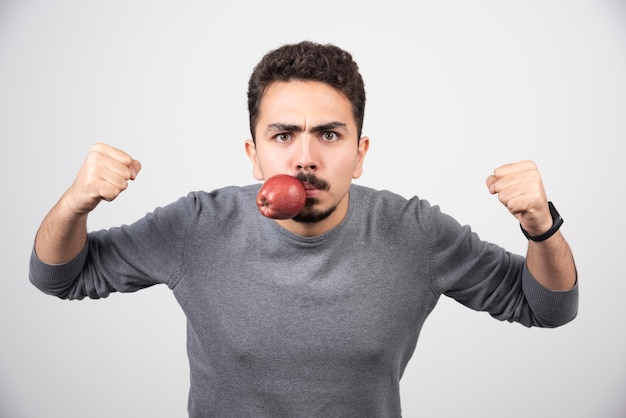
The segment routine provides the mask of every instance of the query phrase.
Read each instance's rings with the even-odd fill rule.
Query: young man
[[[114,200],[138,174],[142,165],[124,152],[104,144],[94,145],[75,181],[44,220],[38,232],[31,261],[30,280],[44,292],[71,299],[104,297],[113,291],[130,292],[162,282],[171,288],[187,317],[191,385],[188,408],[191,417],[214,416],[261,417],[400,416],[399,381],[415,347],[421,327],[442,293],[474,309],[486,311],[496,318],[531,326],[556,327],[576,317],[578,298],[574,261],[568,246],[558,229],[561,220],[553,206],[549,205],[537,167],[529,161],[501,166],[487,180],[487,186],[517,219],[529,240],[526,259],[484,241],[424,200],[407,198],[351,184],[362,172],[370,139],[361,136],[365,99],[362,79],[350,54],[334,46],[306,42],[284,46],[266,55],[255,69],[250,80],[248,98],[252,139],[244,144],[256,179],[263,180],[280,173],[295,175],[305,183],[308,204],[294,219],[274,220],[262,217],[254,201],[259,185],[192,193],[128,226],[87,234],[86,218],[101,200]]]

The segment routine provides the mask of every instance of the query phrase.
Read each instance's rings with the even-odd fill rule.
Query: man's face
[[[325,232],[338,224],[346,214],[348,206],[348,193],[351,182],[362,174],[362,164],[369,145],[369,139],[365,136],[359,141],[350,101],[339,91],[324,83],[312,81],[295,81],[274,82],[267,89],[261,101],[258,120],[255,130],[256,145],[251,140],[246,141],[246,151],[253,165],[253,174],[256,179],[263,180],[277,174],[290,174],[304,181],[307,192],[307,204],[301,215],[293,219],[281,222],[286,228],[303,235],[315,235]]]

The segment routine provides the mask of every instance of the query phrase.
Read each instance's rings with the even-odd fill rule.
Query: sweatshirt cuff
[[[88,246],[86,243],[80,253],[73,259],[65,263],[59,264],[47,264],[40,260],[33,247],[30,260],[29,278],[32,284],[44,292],[51,294],[56,294],[59,289],[66,288],[68,284],[73,282],[80,274],[82,270],[88,254]]]
[[[578,286],[578,282],[570,289],[562,291],[551,290],[545,287],[535,279],[525,264],[524,268],[522,282],[523,291],[535,316],[547,327],[554,327],[559,326],[571,321],[576,317],[578,310],[578,301],[579,295]]]

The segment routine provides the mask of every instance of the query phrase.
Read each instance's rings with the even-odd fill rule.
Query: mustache
[[[329,183],[319,178],[312,173],[308,173],[298,172],[295,177],[303,183],[307,183],[320,190],[326,191],[330,189]]]

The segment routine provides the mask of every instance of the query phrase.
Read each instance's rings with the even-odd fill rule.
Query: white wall
[[[533,158],[540,166],[549,195],[565,218],[563,231],[574,249],[580,276],[581,301],[579,318],[561,329],[543,330],[502,323],[443,299],[427,323],[402,384],[405,417],[626,417],[626,282],[620,260],[623,255],[626,109],[626,8],[624,2],[599,0],[517,1],[347,2],[321,0],[302,4],[287,0],[235,2],[120,0],[111,1],[5,0],[0,1],[0,90],[2,281],[0,296],[0,416],[14,418],[53,417],[185,417],[188,382],[184,316],[165,287],[96,301],[67,302],[43,295],[28,283],[27,268],[33,237],[41,219],[72,180],[93,141],[107,141],[132,153],[145,166],[139,179],[114,203],[101,205],[89,220],[91,229],[131,222],[154,208],[193,190],[254,182],[242,145],[248,136],[245,92],[250,71],[263,54],[281,44],[305,39],[334,43],[351,51],[361,67],[368,93],[365,133],[373,140],[361,183],[426,198],[488,238],[518,253],[526,248],[516,222],[486,189],[483,180],[499,164]]]

